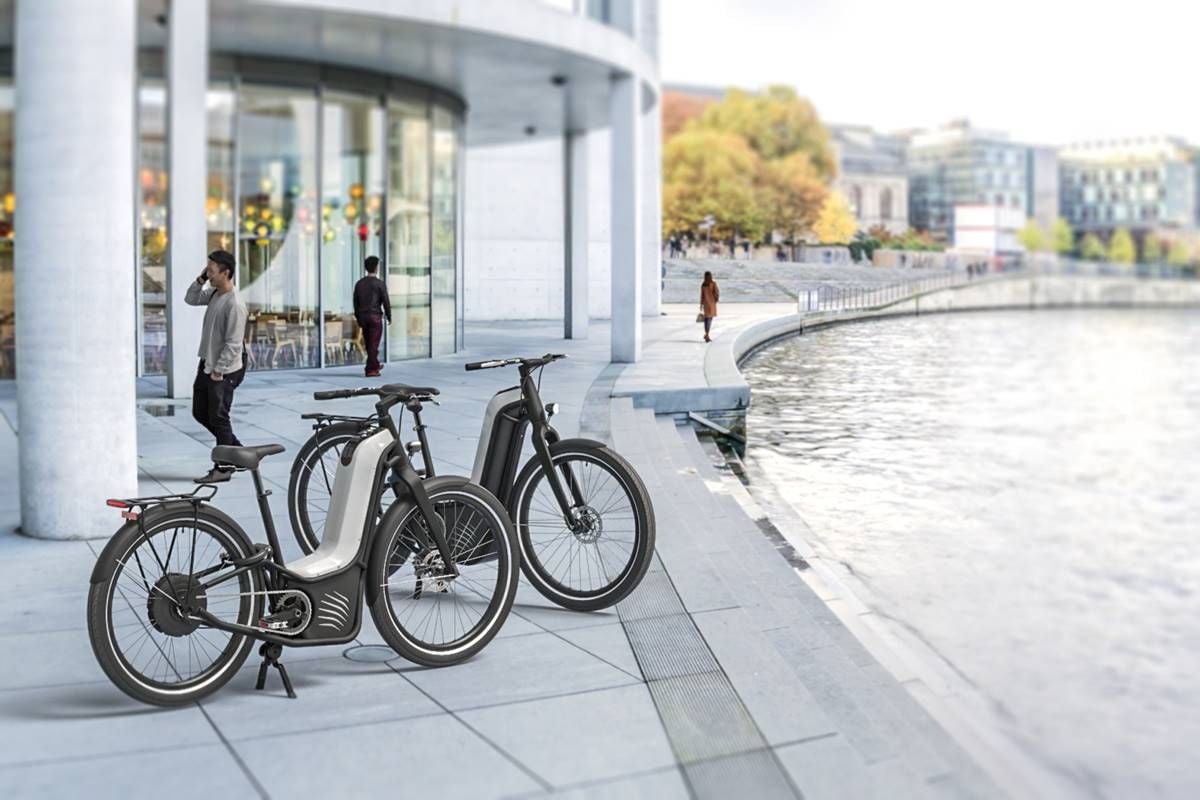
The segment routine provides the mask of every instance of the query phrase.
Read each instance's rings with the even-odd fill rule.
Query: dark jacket
[[[353,291],[354,315],[360,322],[364,316],[373,316],[377,317],[382,314],[391,323],[391,309],[387,289],[385,283],[375,275],[366,275],[357,282]]]

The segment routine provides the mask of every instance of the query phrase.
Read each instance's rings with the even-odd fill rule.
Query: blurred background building
[[[865,125],[829,125],[829,129],[837,165],[837,175],[832,185],[845,196],[862,229],[883,228],[899,235],[909,228],[909,187],[906,172],[906,143],[902,136],[883,134]]]
[[[1095,233],[1106,238],[1117,228],[1126,228],[1139,238],[1151,233],[1166,237],[1195,231],[1200,220],[1197,172],[1200,151],[1177,137],[1157,136],[1067,144],[1060,152],[1063,215],[1077,233]]]

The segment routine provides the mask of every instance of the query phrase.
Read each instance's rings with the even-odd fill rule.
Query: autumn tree
[[[1096,234],[1092,233],[1088,233],[1082,238],[1080,246],[1080,253],[1082,258],[1088,260],[1104,260],[1107,256],[1104,245]]]
[[[756,195],[756,179],[762,168],[759,158],[746,142],[737,135],[715,131],[687,129],[666,143],[663,155],[663,230],[668,233],[695,231],[706,216],[711,215],[715,223],[710,235],[714,240],[725,240],[739,235],[755,241],[763,240],[766,229],[766,219]]]
[[[1174,266],[1185,266],[1189,264],[1191,260],[1191,254],[1190,249],[1187,243],[1184,239],[1180,238],[1174,240],[1169,247],[1166,257],[1167,263]]]
[[[664,91],[662,97],[662,134],[664,142],[681,131],[688,122],[701,116],[705,108],[714,102],[714,100],[680,92],[670,91]]]
[[[1030,217],[1022,229],[1018,232],[1017,236],[1018,240],[1028,253],[1041,252],[1047,249],[1047,238],[1045,233],[1035,220]]]
[[[811,229],[828,194],[828,190],[806,152],[796,152],[784,158],[763,163],[758,188],[758,196],[760,204],[765,213],[769,229],[779,232],[789,241],[794,241]]]
[[[1059,254],[1068,254],[1074,250],[1074,234],[1069,224],[1065,219],[1058,217],[1055,221],[1052,233],[1054,251]]]
[[[1135,243],[1129,231],[1124,228],[1118,228],[1112,235],[1109,242],[1108,253],[1109,261],[1120,264],[1133,264],[1137,256]]]
[[[784,158],[798,152],[807,154],[812,165],[822,180],[827,182],[836,176],[835,158],[828,131],[821,122],[813,105],[788,86],[772,86],[759,94],[737,89],[730,89],[721,101],[709,105],[698,119],[690,123],[691,127],[735,134],[743,138],[762,159],[768,161]]]
[[[1161,261],[1163,256],[1163,251],[1161,242],[1154,233],[1147,233],[1143,239],[1142,248],[1142,261],[1146,263],[1157,263]]]
[[[813,226],[813,232],[821,243],[826,244],[847,243],[855,234],[858,224],[844,196],[839,192],[834,191],[827,196],[822,206],[817,219]]]

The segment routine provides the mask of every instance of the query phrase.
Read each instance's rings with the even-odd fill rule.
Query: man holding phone
[[[235,390],[244,378],[243,346],[247,315],[247,310],[234,285],[235,260],[232,254],[222,249],[209,254],[206,268],[186,292],[185,301],[188,305],[206,306],[198,355],[200,359],[197,375],[193,387],[193,417],[215,436],[217,445],[242,446],[233,432],[229,415]],[[214,464],[208,474],[195,480],[198,484],[228,481],[233,470]]]

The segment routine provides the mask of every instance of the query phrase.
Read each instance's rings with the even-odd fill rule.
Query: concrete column
[[[169,169],[168,236],[166,307],[168,354],[167,371],[168,397],[186,398],[191,396],[204,308],[189,306],[183,301],[188,288],[204,267],[208,250],[205,205],[207,193],[207,130],[206,95],[208,80],[208,0],[172,0],[168,12],[168,41],[166,57],[168,112],[167,128]]]
[[[662,280],[661,217],[661,125],[660,104],[656,101],[649,110],[643,113],[642,130],[643,154],[641,168],[643,207],[642,250],[643,254],[642,277],[642,315],[648,317],[658,317],[661,310]]]
[[[121,520],[103,504],[106,498],[136,494],[135,299],[134,197],[136,0],[18,0],[15,12],[15,190],[18,200],[15,254],[18,428],[22,533],[43,538],[82,538],[111,535]]]
[[[638,78],[627,75],[613,78],[611,86],[610,111],[612,139],[610,159],[611,169],[611,360],[615,363],[631,363],[640,360],[642,331],[642,193],[641,154],[642,150],[640,96]]]
[[[588,223],[589,203],[587,132],[567,132],[564,138],[564,337],[568,339],[586,339],[588,334],[589,313],[588,290],[589,285],[588,256],[589,227]]]

